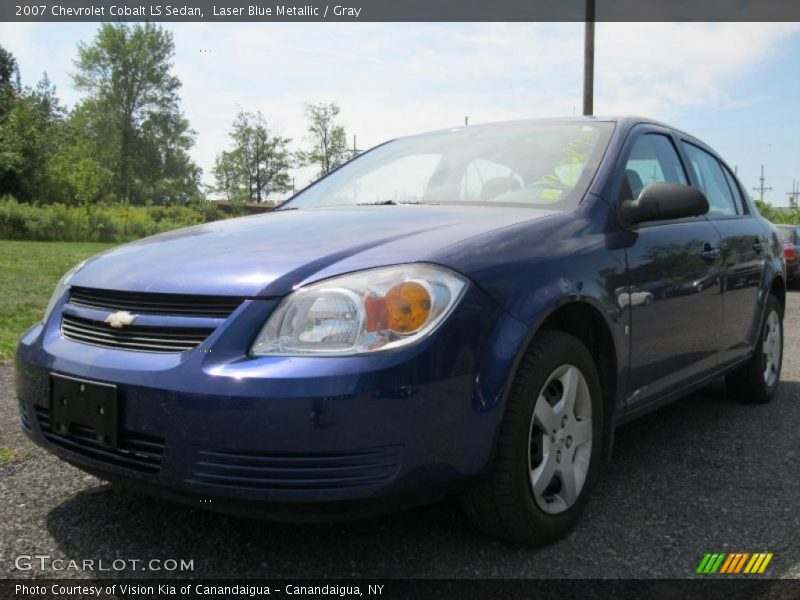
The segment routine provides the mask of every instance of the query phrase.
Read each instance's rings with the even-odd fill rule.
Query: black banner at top
[[[297,2],[274,0],[3,0],[0,4],[0,21],[57,22],[82,21],[171,21],[306,22],[321,21],[344,22],[509,22],[584,21],[588,2],[595,1],[595,21],[640,21],[678,22],[683,21],[769,21],[773,22],[800,21],[800,0],[344,0],[330,2],[326,0],[308,0]]]

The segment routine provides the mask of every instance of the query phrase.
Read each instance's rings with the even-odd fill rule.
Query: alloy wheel
[[[766,385],[771,388],[775,384],[780,370],[782,355],[782,335],[780,318],[777,312],[774,310],[769,313],[765,327],[762,348],[763,374]]]
[[[575,504],[586,481],[591,458],[593,433],[591,395],[585,378],[580,369],[572,365],[562,365],[553,371],[544,384],[535,404],[530,426],[528,464],[533,495],[538,507],[550,514],[563,513]]]

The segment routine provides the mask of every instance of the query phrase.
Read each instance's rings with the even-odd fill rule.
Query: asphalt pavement
[[[720,383],[618,429],[613,458],[596,488],[579,525],[564,541],[538,549],[491,539],[473,529],[455,501],[446,500],[433,505],[362,521],[327,524],[284,524],[235,518],[161,501],[110,486],[62,462],[35,446],[19,431],[11,362],[0,363],[0,448],[12,451],[11,461],[0,466],[0,577],[170,576],[171,572],[140,572],[132,568],[95,574],[79,569],[52,570],[52,559],[103,560],[107,568],[114,560],[184,559],[193,561],[193,570],[181,574],[196,577],[296,578],[300,577],[447,578],[691,577],[706,552],[774,552],[766,577],[800,578],[800,487],[797,480],[800,468],[800,293],[788,294],[785,350],[781,389],[769,405],[743,405],[727,399]],[[39,562],[16,557],[46,555],[44,570]]]

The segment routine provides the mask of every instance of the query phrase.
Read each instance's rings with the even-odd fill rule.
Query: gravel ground
[[[0,447],[13,450],[13,460],[0,467],[0,577],[60,576],[90,577],[86,571],[22,571],[14,569],[14,556],[40,554],[63,559],[193,559],[195,571],[183,574],[202,577],[362,577],[383,578],[431,577],[460,578],[616,577],[691,577],[705,552],[774,552],[767,576],[800,578],[800,498],[796,478],[800,468],[797,427],[800,411],[800,293],[792,293],[788,300],[783,381],[777,398],[767,406],[742,405],[727,400],[719,383],[619,429],[614,455],[577,529],[563,541],[541,550],[497,541],[475,532],[452,500],[361,522],[318,525],[278,524],[234,518],[151,499],[131,492],[114,489],[43,452],[19,433],[11,363],[0,364]],[[126,570],[119,576],[159,575]]]

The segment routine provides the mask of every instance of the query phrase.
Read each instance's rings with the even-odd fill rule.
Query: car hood
[[[297,286],[312,281],[361,269],[391,264],[422,261],[448,246],[487,232],[555,213],[551,211],[522,207],[452,206],[390,206],[289,210],[216,222],[157,235],[115,248],[91,259],[72,277],[71,285],[123,291],[274,297],[283,296]]]

